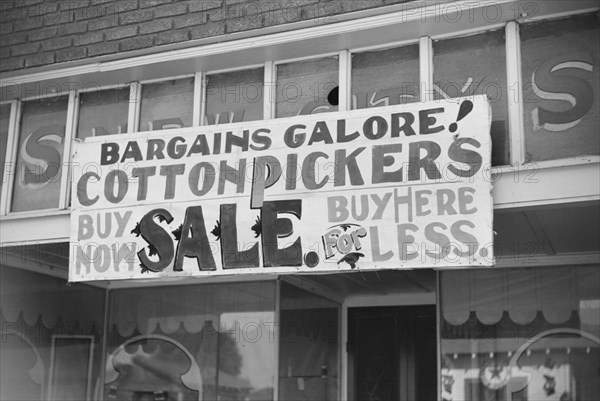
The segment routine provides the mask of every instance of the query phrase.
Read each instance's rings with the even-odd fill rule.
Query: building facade
[[[9,0],[1,2],[0,204],[1,366],[0,398],[4,400],[528,400],[600,400],[600,74],[600,1],[345,1]]]

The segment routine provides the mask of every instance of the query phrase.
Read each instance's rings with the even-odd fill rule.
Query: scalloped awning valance
[[[33,326],[40,320],[43,325],[48,328],[54,327],[60,319],[65,326],[77,325],[84,330],[93,326],[102,327],[104,315],[104,301],[105,293],[103,289],[80,285],[68,285],[64,280],[19,269],[3,266],[0,298],[3,316],[9,322],[16,322],[20,314],[28,325]]]
[[[472,311],[480,322],[487,325],[497,324],[501,319],[506,311],[513,322],[523,325],[531,323],[536,317],[537,313],[541,311],[546,321],[552,324],[561,324],[568,321],[574,311],[579,313],[581,302],[598,297],[592,293],[591,285],[600,281],[600,267],[595,266],[586,268],[568,267],[544,267],[525,269],[484,269],[455,271],[442,274],[441,290],[442,314],[447,323],[459,326],[467,322]],[[586,317],[582,314],[582,324]]]

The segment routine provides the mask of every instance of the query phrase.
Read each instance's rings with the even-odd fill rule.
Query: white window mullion
[[[438,300],[436,303],[436,352],[437,378],[437,383],[442,383],[442,366],[441,355],[442,351],[441,336],[442,330],[441,323],[442,315],[441,294],[441,272],[438,270],[435,271],[436,283],[436,292]],[[439,399],[443,399],[442,396],[442,390],[441,385],[438,389],[438,395]]]
[[[59,197],[59,208],[64,209],[68,208],[70,198],[69,193],[71,185],[71,169],[72,165],[71,154],[71,146],[75,133],[78,110],[79,96],[77,90],[73,89],[69,91],[69,95],[63,149],[60,192]]]
[[[275,375],[273,386],[273,401],[279,401],[279,385],[280,375],[278,374],[280,367],[279,368],[280,348],[282,343],[281,330],[281,285],[282,281],[278,278],[275,282],[275,314],[274,337],[274,359],[273,363]]]
[[[0,215],[5,215],[10,213],[12,196],[12,190],[14,186],[14,182],[18,174],[16,162],[17,162],[17,156],[21,109],[21,101],[17,100],[12,100],[11,104],[7,142],[7,147],[5,157],[5,164],[3,181],[0,202],[1,207],[0,211]]]
[[[199,125],[202,126],[206,124],[207,97],[207,75],[204,73],[202,73],[200,83],[200,96],[201,100],[200,105],[200,118]]]
[[[347,111],[351,110],[351,100],[351,54],[349,50],[341,50],[339,53],[339,97],[338,111]]]
[[[422,102],[434,100],[433,69],[433,50],[431,38],[427,36],[419,37],[419,57],[420,79],[420,101]]]
[[[348,400],[348,374],[349,376],[348,362],[348,307],[345,301],[341,306],[341,339],[339,348],[341,352],[340,362],[341,366],[340,374],[341,378],[340,383],[341,386],[340,399],[344,400]]]
[[[525,145],[523,115],[523,97],[521,71],[521,59],[520,44],[519,27],[516,22],[512,21],[506,25],[506,63],[507,73],[509,130],[508,131],[510,147],[510,160],[512,165],[520,165],[524,163],[525,159]]]
[[[138,132],[139,128],[140,113],[141,97],[141,84],[138,82],[132,82],[130,86],[129,107],[127,132],[129,133]]]
[[[275,64],[271,61],[267,61],[264,65],[264,83],[263,102],[264,106],[263,113],[263,119],[267,120],[275,118],[275,114],[276,82],[276,68]]]
[[[201,117],[203,105],[204,103],[202,86],[203,78],[204,73],[200,72],[196,72],[194,82],[193,108],[193,117],[192,126],[196,127],[201,125]]]

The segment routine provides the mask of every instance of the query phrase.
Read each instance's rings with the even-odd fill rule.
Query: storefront
[[[83,61],[33,72],[17,70],[2,77],[1,127],[1,195],[1,398],[5,400],[481,400],[600,400],[600,83],[599,2],[501,1],[492,3],[452,2],[405,4],[305,20],[211,41],[90,62]]]

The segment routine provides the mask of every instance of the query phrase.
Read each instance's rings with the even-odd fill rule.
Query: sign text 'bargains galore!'
[[[492,207],[490,173],[490,110],[487,100],[480,96],[466,99],[386,107],[246,123],[91,138],[74,144],[71,242],[73,255],[69,271],[69,281],[256,273],[329,272],[356,269],[390,269],[428,267],[488,266],[493,264]]]

